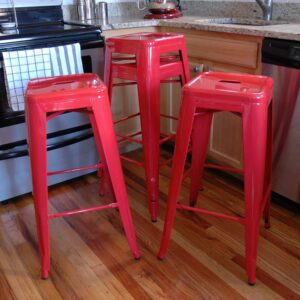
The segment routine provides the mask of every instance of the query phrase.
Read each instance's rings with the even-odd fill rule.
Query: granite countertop
[[[284,24],[284,22],[278,24],[262,26],[250,25],[219,24],[211,22],[213,18],[212,19],[200,17],[186,16],[180,18],[165,20],[146,20],[139,17],[115,17],[109,18],[109,24],[102,26],[103,31],[118,29],[122,29],[142,27],[153,26],[176,27],[180,28],[204,30],[207,31],[222,32],[238,34],[242,34],[256,36],[270,37],[282,39],[293,40],[300,41],[300,23],[288,23]],[[96,25],[102,24],[99,20],[93,20],[89,23]],[[218,18],[216,19],[223,20]]]

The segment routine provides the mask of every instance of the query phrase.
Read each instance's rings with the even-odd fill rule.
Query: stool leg
[[[189,81],[190,81],[190,74],[188,61],[187,57],[188,57],[186,52],[185,41],[184,42],[181,46],[180,55],[183,67],[184,76],[182,80],[182,85],[183,85]]]
[[[112,79],[112,52],[110,48],[111,47],[106,46],[104,54],[105,58],[104,63],[105,61],[104,68],[104,82],[107,87],[110,102],[111,102],[112,92],[112,88],[113,84]],[[105,180],[107,181],[108,187],[112,197],[115,198],[114,195],[110,180],[106,175],[102,167],[99,171],[100,186],[99,191],[99,195],[102,196],[104,195],[104,188]],[[95,134],[95,130],[94,129],[94,134],[96,142],[97,144],[97,138]],[[97,145],[99,154],[101,146],[99,149],[98,145]],[[104,157],[100,155],[101,159]],[[90,119],[92,124],[93,124],[91,119]]]
[[[190,194],[189,198],[190,202],[190,206],[195,206],[197,202],[198,190],[202,188],[202,181],[204,170],[204,166],[207,150],[208,143],[210,134],[210,130],[213,113],[202,113],[195,116],[194,122],[191,141],[192,147],[192,154],[191,173]]]
[[[105,49],[105,56],[104,75],[104,82],[108,89],[108,93],[110,101],[111,101],[112,93],[112,84],[113,86],[112,77],[112,52],[109,46],[106,46]]]
[[[103,167],[100,167],[98,171],[98,177],[100,182],[99,193],[100,196],[104,196],[105,194],[105,184],[104,186],[105,180],[105,173],[103,169]]]
[[[263,212],[264,226],[267,229],[269,229],[271,225],[270,224],[270,197],[269,195],[265,205]]]
[[[267,111],[265,107],[252,105],[243,111],[243,132],[244,154],[244,181],[245,203],[245,238],[246,266],[248,277],[248,281],[251,285],[255,284],[256,278],[256,266],[259,232],[260,215],[263,202],[264,179],[265,173],[265,160],[267,132]]]
[[[32,177],[33,193],[37,229],[39,250],[41,261],[41,277],[44,279],[48,278],[48,273],[50,270],[50,248],[49,235],[48,212],[48,189],[47,166],[47,158],[46,123],[46,113],[42,111],[34,105],[28,104],[26,111],[26,121],[28,125],[28,139],[31,168]]]
[[[93,110],[95,118],[95,123],[97,127],[97,131],[102,150],[103,157],[106,163],[109,175],[116,200],[126,236],[131,250],[136,259],[140,259],[140,254],[137,247],[135,234],[130,211],[129,206],[121,164],[115,135],[110,107],[108,97],[93,104]]]
[[[141,126],[142,132],[143,148],[145,164],[146,179],[149,208],[151,216],[151,220],[155,222],[157,218],[158,204],[159,178],[159,153],[160,131],[160,78],[159,74],[160,64],[160,60],[159,53],[155,52],[155,50],[146,48],[139,51],[139,53],[136,58],[137,62],[138,93],[140,109]]]
[[[194,106],[191,99],[187,98],[183,99],[180,110],[179,121],[178,125],[176,138],[175,143],[175,149],[172,167],[171,178],[168,195],[168,199],[165,218],[164,228],[158,258],[163,259],[167,251],[168,247],[176,210],[176,204],[178,200],[184,169],[185,162],[187,153],[193,124]]]
[[[265,185],[264,194],[267,198],[263,212],[264,222],[264,227],[266,228],[270,228],[270,202],[271,194],[272,172],[272,156],[273,134],[273,102],[270,103],[268,110],[268,118],[267,139],[266,160],[266,168]]]
[[[104,166],[99,169],[100,175],[100,189],[99,193],[102,197],[104,194],[104,184],[106,181],[108,188],[111,199],[115,200],[115,196],[111,181],[111,179],[108,172],[107,165],[101,144],[98,132],[98,128],[96,124],[94,115],[93,114],[89,114],[89,116],[92,127],[97,148],[100,159],[101,158],[103,165]]]

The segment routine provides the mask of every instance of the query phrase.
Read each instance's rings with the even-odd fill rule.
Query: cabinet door
[[[171,83],[167,84],[162,84],[161,87],[161,112],[162,114],[178,118],[180,105],[181,95],[181,84],[179,83]],[[177,129],[177,120],[170,118],[161,117],[161,132],[164,134],[168,135],[175,134]]]
[[[162,28],[163,31],[168,31],[182,33],[185,35],[191,75],[192,78],[198,75],[202,72],[211,71],[259,74],[261,69],[261,48],[262,38],[232,34],[175,28]],[[243,168],[242,127],[241,116],[228,112],[220,112],[214,114],[208,151],[208,158],[214,162],[232,167],[239,168]],[[180,91],[177,87],[173,86],[170,90],[166,98],[173,113],[177,113],[179,109],[180,97]],[[177,123],[171,121],[167,129],[175,131]]]
[[[215,162],[237,168],[243,168],[242,127],[242,123],[240,115],[229,112],[219,112],[214,114],[212,123],[210,139],[208,147],[208,158]],[[207,61],[197,60],[189,60],[191,75],[192,78],[198,75],[202,72],[210,71],[227,72],[240,72],[232,66],[228,66]]]
[[[117,120],[123,117],[139,112],[139,106],[137,89],[137,85],[128,85],[124,86],[114,87],[111,102],[111,108],[114,120]],[[116,133],[123,135],[130,135],[140,131],[140,122],[139,117],[136,117],[119,123],[115,125]],[[127,34],[141,32],[140,28],[133,28],[129,29],[108,30],[103,32],[103,35],[107,38]],[[120,152],[127,152],[133,150],[141,145],[127,140],[119,144]],[[158,30],[154,27],[145,27],[142,31],[145,32],[154,32]]]
[[[214,114],[211,130],[211,135],[208,150],[208,158],[215,162],[238,168],[242,168],[242,125],[240,116],[229,112],[220,112]],[[181,99],[181,86],[177,83],[167,84],[161,87],[161,112],[167,114],[178,117]],[[235,70],[206,61],[189,59],[191,78],[197,76],[201,73],[207,71],[211,71],[234,72]],[[178,122],[174,120],[161,118],[161,127],[163,132],[167,134],[172,134],[176,133]]]

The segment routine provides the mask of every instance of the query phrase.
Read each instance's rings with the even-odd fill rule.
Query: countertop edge
[[[151,20],[141,19],[137,17],[129,18],[111,18],[110,23],[105,25],[101,24],[101,20],[95,20],[89,21],[89,24],[100,25],[103,31],[134,28],[139,28],[153,26],[158,26],[189,29],[217,32],[231,33],[235,34],[255,36],[276,38],[281,39],[300,41],[300,23],[290,23],[264,26],[244,25],[222,24],[214,24],[196,21],[202,18],[190,16],[191,17],[182,17],[174,19],[164,20]]]

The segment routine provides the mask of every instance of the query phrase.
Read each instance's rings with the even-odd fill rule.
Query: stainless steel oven
[[[292,41],[272,39],[269,38],[264,40],[262,49],[263,69],[263,74],[273,77],[274,83],[274,100],[275,116],[273,158],[273,175],[272,190],[278,194],[296,202],[300,203],[300,162],[299,158],[300,140],[300,41]]]
[[[63,22],[61,6],[50,7],[24,8],[17,9],[17,14],[19,26],[16,30],[8,33],[0,33],[0,182],[0,201],[7,200],[31,191],[31,180],[26,138],[27,136],[24,115],[24,111],[14,111],[9,107],[5,86],[5,77],[2,66],[2,52],[24,49],[31,49],[76,43],[80,43],[83,66],[85,72],[97,72],[102,78],[103,72],[103,58],[104,40],[101,35],[101,31],[99,27],[73,23]],[[48,165],[50,171],[96,164],[99,160],[88,118],[84,115],[76,113],[66,113],[48,122]],[[79,173],[67,173],[49,177],[49,185],[64,181],[91,171],[87,170]]]

